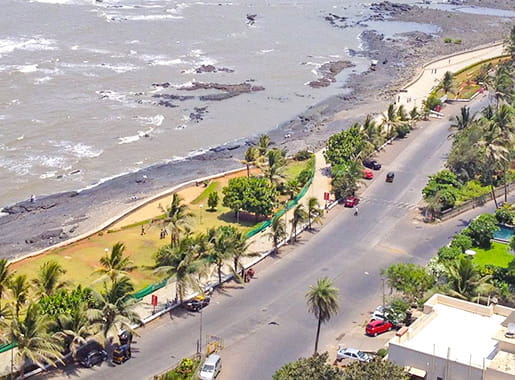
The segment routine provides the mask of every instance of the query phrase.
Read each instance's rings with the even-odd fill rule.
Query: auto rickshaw
[[[121,364],[131,358],[131,351],[130,346],[129,344],[125,344],[123,345],[115,345],[113,349],[112,363]]]

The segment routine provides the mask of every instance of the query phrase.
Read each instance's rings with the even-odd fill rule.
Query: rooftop
[[[497,341],[493,339],[506,317],[496,314],[489,316],[482,315],[443,304],[435,304],[433,308],[434,317],[417,333],[403,343],[404,346],[423,352],[467,364],[483,368],[483,359],[490,360],[495,356]]]

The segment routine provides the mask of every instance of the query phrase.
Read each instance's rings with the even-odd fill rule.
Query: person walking
[[[358,216],[358,207],[356,207],[358,206],[354,207],[354,216]]]

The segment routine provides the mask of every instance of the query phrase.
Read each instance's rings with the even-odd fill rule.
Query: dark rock
[[[231,98],[240,95],[240,93],[236,92],[231,92],[229,93],[215,94],[205,95],[199,96],[199,100],[204,101],[219,101]]]
[[[348,61],[336,61],[334,62],[329,62],[324,64],[319,68],[319,72],[322,74],[322,78],[308,83],[309,87],[316,88],[327,87],[333,82],[335,82],[335,77],[342,71],[347,68],[354,67],[355,65]]]
[[[155,87],[159,87],[168,88],[171,84],[169,82],[166,82],[162,83],[154,83],[151,85]]]

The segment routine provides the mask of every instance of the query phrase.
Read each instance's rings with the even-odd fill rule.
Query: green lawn
[[[514,259],[515,259],[515,255],[510,253],[509,245],[495,242],[492,242],[492,245],[490,249],[486,250],[479,248],[473,248],[473,250],[477,252],[473,259],[475,263],[480,266],[484,266],[488,264],[504,268],[508,267],[509,263]]]
[[[304,160],[306,161],[290,161],[286,167],[284,171],[285,177],[286,175],[286,180],[290,180],[296,178],[302,170],[303,170],[308,167],[309,160]]]

